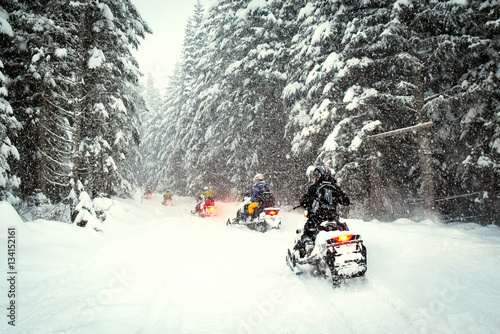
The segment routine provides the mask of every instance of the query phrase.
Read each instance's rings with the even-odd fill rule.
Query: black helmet
[[[330,169],[326,166],[316,166],[312,174],[313,181],[314,183],[318,181],[320,179],[324,179],[332,176]]]

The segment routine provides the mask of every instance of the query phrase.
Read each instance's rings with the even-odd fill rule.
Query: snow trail
[[[140,201],[115,199],[104,224],[105,232],[100,234],[60,223],[41,221],[19,224],[19,319],[15,328],[1,324],[2,333],[211,333],[379,333],[498,333],[500,309],[500,230],[494,226],[482,227],[471,224],[445,226],[428,222],[417,223],[405,220],[388,223],[348,220],[350,229],[361,233],[368,251],[368,270],[364,278],[353,280],[335,289],[328,280],[307,275],[294,275],[285,264],[286,249],[292,245],[296,228],[304,218],[298,213],[282,211],[282,229],[260,233],[241,226],[225,226],[226,219],[234,217],[238,203],[217,203],[217,216],[204,219],[190,214],[195,204],[193,199],[174,197],[174,207],[161,206],[161,195],[154,194],[153,199]],[[3,241],[6,229],[2,222],[0,236]],[[0,287],[5,292],[5,281]]]

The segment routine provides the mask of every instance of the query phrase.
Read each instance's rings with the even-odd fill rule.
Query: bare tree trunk
[[[500,196],[498,184],[499,184],[498,180],[493,169],[491,169],[490,174],[490,181],[491,187],[489,192],[488,190],[488,197],[485,201],[486,208],[487,220],[489,224],[495,224],[500,226],[500,209],[499,211],[500,203]]]
[[[47,159],[46,155],[48,151],[46,136],[46,131],[44,127],[49,128],[51,127],[47,124],[40,124],[39,128],[39,132],[37,153],[39,156],[39,162],[38,167],[36,173],[36,179],[35,183],[37,189],[39,189],[41,193],[48,197],[47,194],[47,182],[46,178],[47,168]],[[47,109],[48,107],[46,103],[43,103],[41,107],[43,108],[40,117],[39,122],[46,122],[46,118],[43,114],[47,113]]]
[[[367,142],[369,152],[370,166],[370,202],[369,206],[370,216],[371,219],[380,218],[382,212],[381,207],[382,209],[383,204],[381,200],[382,182],[380,176],[380,170],[379,161],[377,158],[376,143],[376,139],[372,139]]]
[[[427,130],[420,130],[419,133],[419,141],[420,167],[422,171],[421,175],[422,181],[422,189],[424,208],[426,210],[434,210],[435,198],[435,190],[433,181],[434,177],[432,167],[432,156],[430,144],[430,137]]]
[[[427,214],[434,210],[435,200],[434,175],[432,167],[432,160],[431,141],[430,134],[427,128],[423,128],[418,131],[419,151],[421,174],[422,189],[423,203],[423,207]],[[418,87],[415,98],[416,102],[417,120],[421,125],[430,121],[424,107],[423,84],[421,72],[416,76],[416,86]]]
[[[75,96],[73,108],[73,150],[72,159],[73,165],[72,169],[73,189],[77,197],[79,194],[78,183],[83,181],[82,177],[84,172],[83,159],[79,150],[82,142],[83,136],[82,132],[84,112],[84,99],[85,95],[84,86],[85,58],[86,53],[85,48],[86,18],[86,11],[85,9],[80,12],[79,32],[78,36],[79,42],[76,52],[77,59],[74,92]],[[71,214],[73,218],[76,203],[71,203]]]

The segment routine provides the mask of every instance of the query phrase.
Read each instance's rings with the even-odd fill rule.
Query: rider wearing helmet
[[[211,187],[209,187],[205,186],[201,192],[202,199],[204,200],[209,197],[213,197],[213,191]]]
[[[145,193],[147,194],[151,194],[152,192],[152,185],[151,181],[149,181],[146,186],[146,188]]]
[[[167,190],[164,194],[163,196],[164,200],[168,199],[172,199],[172,197],[173,193],[169,190]]]
[[[334,187],[336,191],[333,195],[336,197],[338,204],[346,206],[350,205],[350,201],[348,197],[340,188],[337,184],[331,173],[330,169],[326,166],[316,166],[312,173],[312,178],[313,184],[309,186],[306,194],[302,198],[300,202],[301,206],[308,210],[309,215],[314,217],[313,210],[313,206],[317,191],[318,188],[325,183],[330,183]]]
[[[210,203],[214,202],[213,196],[213,191],[211,186],[204,186],[198,198],[198,202],[195,208],[196,212],[201,212],[204,205],[206,205],[209,201]]]
[[[248,206],[248,213],[255,217],[260,210],[255,211],[255,210],[263,200],[262,194],[266,192],[269,193],[270,191],[264,179],[264,175],[259,173],[254,176],[253,180],[253,184],[251,200],[252,203]],[[258,208],[261,209],[263,208]]]
[[[348,206],[350,203],[348,196],[340,189],[332,175],[330,169],[326,166],[316,166],[312,173],[312,179],[313,183],[309,187],[306,194],[302,197],[300,203],[307,211],[307,220],[303,229],[303,234],[300,240],[294,248],[300,252],[300,257],[305,256],[306,251],[312,250],[311,246],[314,244],[315,237],[319,231],[318,228],[322,221],[329,220],[336,220],[339,224],[340,228],[344,228],[345,224],[338,222],[338,214],[336,208],[337,204]],[[328,187],[332,206],[323,206],[318,198],[319,188]]]
[[[171,203],[173,193],[169,190],[166,190],[164,194],[163,195],[163,200],[162,204],[165,205],[168,203]]]

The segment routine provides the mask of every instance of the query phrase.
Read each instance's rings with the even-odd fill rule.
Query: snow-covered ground
[[[368,270],[364,279],[334,289],[329,281],[307,275],[295,276],[285,264],[286,249],[292,245],[296,227],[304,220],[300,213],[282,212],[283,229],[259,233],[242,226],[226,226],[224,222],[235,214],[238,203],[217,203],[217,216],[203,219],[189,214],[194,205],[194,199],[174,197],[174,207],[162,207],[160,194],[155,194],[150,201],[113,199],[102,233],[57,222],[39,221],[23,223],[7,203],[0,203],[0,262],[4,277],[0,278],[1,333],[176,333],[298,333],[500,333],[500,228],[493,226],[482,227],[471,224],[448,225],[400,220],[391,223],[348,220],[349,228],[361,234],[368,251]],[[9,276],[7,266],[7,241],[9,227],[16,228],[16,327],[8,326]]]

